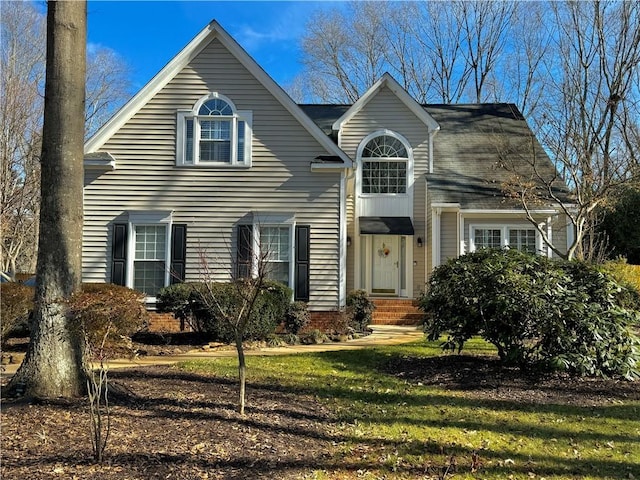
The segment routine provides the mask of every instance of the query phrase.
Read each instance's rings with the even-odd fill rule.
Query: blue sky
[[[216,19],[265,70],[282,86],[286,86],[300,70],[300,39],[313,12],[339,6],[337,2],[286,1],[278,2],[263,1],[257,2],[221,1],[90,1],[88,3],[88,38],[89,48],[98,46],[110,48],[122,57],[131,70],[132,87],[135,92],[143,86],[195,36],[212,20]]]

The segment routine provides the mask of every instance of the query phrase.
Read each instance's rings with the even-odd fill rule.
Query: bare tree
[[[320,89],[314,93],[324,101],[356,101],[386,70],[396,75],[399,81],[419,102],[438,101],[448,103],[467,99],[476,102],[495,97],[496,84],[501,76],[498,72],[510,41],[510,24],[516,16],[518,5],[514,2],[477,1],[405,3],[353,2],[346,12],[337,10],[320,14],[309,23],[309,31],[303,41],[305,73]]]
[[[382,23],[384,16],[380,15],[379,9],[385,9],[384,4],[363,2],[350,4],[348,13],[337,10],[327,13],[317,13],[308,25],[308,33],[303,41],[303,45],[306,55],[303,61],[306,67],[308,76],[314,78],[314,82],[319,80],[323,96],[329,95],[333,101],[343,101],[354,102],[385,72],[385,50],[384,36],[380,34],[383,28]]]
[[[7,388],[8,392],[21,393],[28,397],[70,397],[83,393],[85,388],[86,368],[84,360],[84,338],[68,310],[66,300],[80,287],[83,213],[82,199],[86,41],[86,2],[52,2],[48,3],[47,26],[47,53],[41,171],[41,196],[40,229],[34,314],[29,345],[26,357]]]
[[[238,375],[239,381],[238,412],[243,415],[245,410],[247,369],[243,343],[247,332],[252,326],[252,322],[258,321],[257,311],[259,297],[264,294],[273,273],[272,255],[275,250],[268,235],[260,236],[260,247],[256,249],[253,240],[253,229],[238,229],[238,240],[239,250],[235,260],[227,268],[224,261],[210,261],[205,251],[199,252],[202,282],[197,292],[202,302],[215,318],[231,330],[238,357]],[[216,283],[217,278],[232,278],[231,283]],[[233,258],[232,249],[228,247],[228,258]],[[261,228],[257,226],[255,232],[261,232]]]
[[[39,209],[39,164],[43,99],[40,93],[44,82],[45,38],[45,27],[41,14],[31,6],[17,2],[2,2],[0,20],[2,31],[0,46],[2,68],[0,68],[0,121],[2,128],[0,149],[0,268],[12,276],[21,268],[33,272],[35,267],[35,257]]]
[[[40,158],[44,96],[46,18],[32,2],[0,2],[1,47],[0,90],[0,123],[2,127],[2,139],[0,146],[0,269],[13,275],[17,272],[34,272],[36,264],[40,190]],[[128,82],[126,66],[114,52],[105,48],[93,48],[88,52],[87,67],[86,137],[90,135],[127,99]]]
[[[471,72],[473,80],[473,98],[475,103],[480,103],[486,101],[490,98],[495,99],[495,95],[490,94],[488,86],[490,79],[496,81],[496,67],[502,56],[506,43],[511,24],[517,13],[517,4],[513,2],[495,2],[483,0],[465,0],[454,3],[454,10],[458,12],[459,17],[458,21],[462,31],[462,44],[461,51]]]
[[[553,80],[545,85],[547,95],[539,130],[543,142],[547,147],[563,181],[572,191],[571,200],[559,197],[552,187],[556,179],[542,176],[533,162],[534,177],[520,176],[520,181],[512,182],[510,189],[518,194],[525,208],[542,201],[551,201],[559,205],[575,229],[575,237],[566,254],[567,258],[583,258],[590,255],[582,249],[589,244],[584,242],[595,223],[595,215],[599,207],[605,206],[618,196],[623,189],[638,181],[634,174],[640,152],[637,140],[637,124],[640,113],[640,5],[636,2],[592,2],[551,3],[558,31],[554,48],[545,65]],[[543,188],[532,188],[532,181],[538,182]],[[539,158],[533,155],[532,162]]]

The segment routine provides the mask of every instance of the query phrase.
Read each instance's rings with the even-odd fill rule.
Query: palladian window
[[[190,165],[209,166],[250,166],[251,128],[251,111],[238,111],[230,100],[218,94],[213,93],[197,102],[192,111],[186,112],[178,112],[177,164],[186,166]]]
[[[370,140],[365,146],[362,152],[362,194],[405,194],[407,190],[407,173],[409,157],[406,147],[399,139],[389,135],[380,135]]]

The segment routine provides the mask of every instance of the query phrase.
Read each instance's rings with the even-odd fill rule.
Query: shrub
[[[0,343],[3,345],[10,336],[19,331],[28,334],[28,326],[30,313],[33,308],[34,289],[17,282],[0,283],[0,310],[2,314]]]
[[[640,265],[632,265],[627,263],[626,259],[623,258],[607,262],[601,267],[601,270],[613,276],[618,283],[627,289],[623,294],[628,306],[635,309],[640,310]]]
[[[309,324],[310,318],[308,308],[306,302],[295,301],[297,302],[290,303],[287,307],[284,318],[284,327],[286,332],[296,335],[305,327]]]
[[[212,283],[206,288],[204,284],[197,284],[193,291],[191,301],[193,314],[196,319],[213,338],[221,342],[230,343],[235,341],[233,326],[222,316],[221,311],[227,312],[230,318],[237,318],[237,308],[241,305],[240,292],[242,285],[235,282],[228,282],[224,283]],[[283,321],[286,310],[291,300],[292,291],[286,286],[276,281],[266,281],[260,291],[243,335],[243,340],[265,340],[274,333],[278,325]],[[214,296],[216,301],[212,302]],[[214,303],[219,305],[219,309]]]
[[[449,261],[435,270],[429,284],[429,290],[419,299],[419,305],[425,312],[425,330],[430,340],[438,339],[442,333],[449,333],[444,348],[461,350],[465,342],[474,335],[480,335],[495,346],[502,361],[533,370],[559,368],[576,374],[637,376],[638,342],[630,327],[640,314],[637,310],[627,308],[624,289],[610,277],[583,263],[560,261],[512,250],[481,250]]]
[[[161,289],[156,297],[157,301],[156,307],[158,312],[163,313],[173,313],[175,317],[188,326],[195,332],[202,333],[206,331],[206,327],[193,316],[192,296],[197,284],[191,283],[177,283]]]
[[[95,347],[99,345],[106,336],[108,345],[115,346],[121,344],[125,336],[127,340],[135,333],[146,327],[148,322],[148,313],[144,304],[145,294],[126,287],[112,284],[87,283],[82,285],[81,291],[74,294],[69,301],[69,307],[87,336],[89,344]]]
[[[368,325],[372,323],[372,316],[375,309],[374,303],[370,300],[366,291],[362,290],[356,290],[349,293],[346,300],[346,303],[349,310],[351,327],[360,332],[364,332]]]

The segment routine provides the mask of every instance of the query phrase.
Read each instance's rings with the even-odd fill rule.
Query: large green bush
[[[449,335],[443,347],[461,350],[465,342],[474,335],[479,335],[495,345],[503,362],[517,365],[526,369],[559,369],[582,375],[622,375],[629,378],[638,377],[639,343],[630,326],[638,321],[640,314],[629,302],[628,290],[616,283],[613,278],[586,264],[555,260],[514,250],[488,250],[484,249],[449,261],[435,270],[430,280],[428,291],[420,298],[419,305],[425,312],[425,331],[432,341],[445,333]]]
[[[19,331],[28,334],[28,325],[30,313],[33,307],[34,288],[15,282],[6,282],[0,284],[0,292],[1,332],[0,343],[3,345],[10,336]]]
[[[192,314],[198,323],[203,326],[205,332],[211,334],[213,338],[221,342],[230,343],[236,341],[233,326],[225,318],[224,311],[229,318],[238,318],[238,309],[243,304],[240,297],[243,286],[233,282],[222,282],[207,285],[195,283],[191,299]],[[243,340],[266,340],[274,333],[277,327],[283,320],[288,307],[291,302],[292,290],[286,286],[276,281],[265,281],[261,288],[243,334]]]

